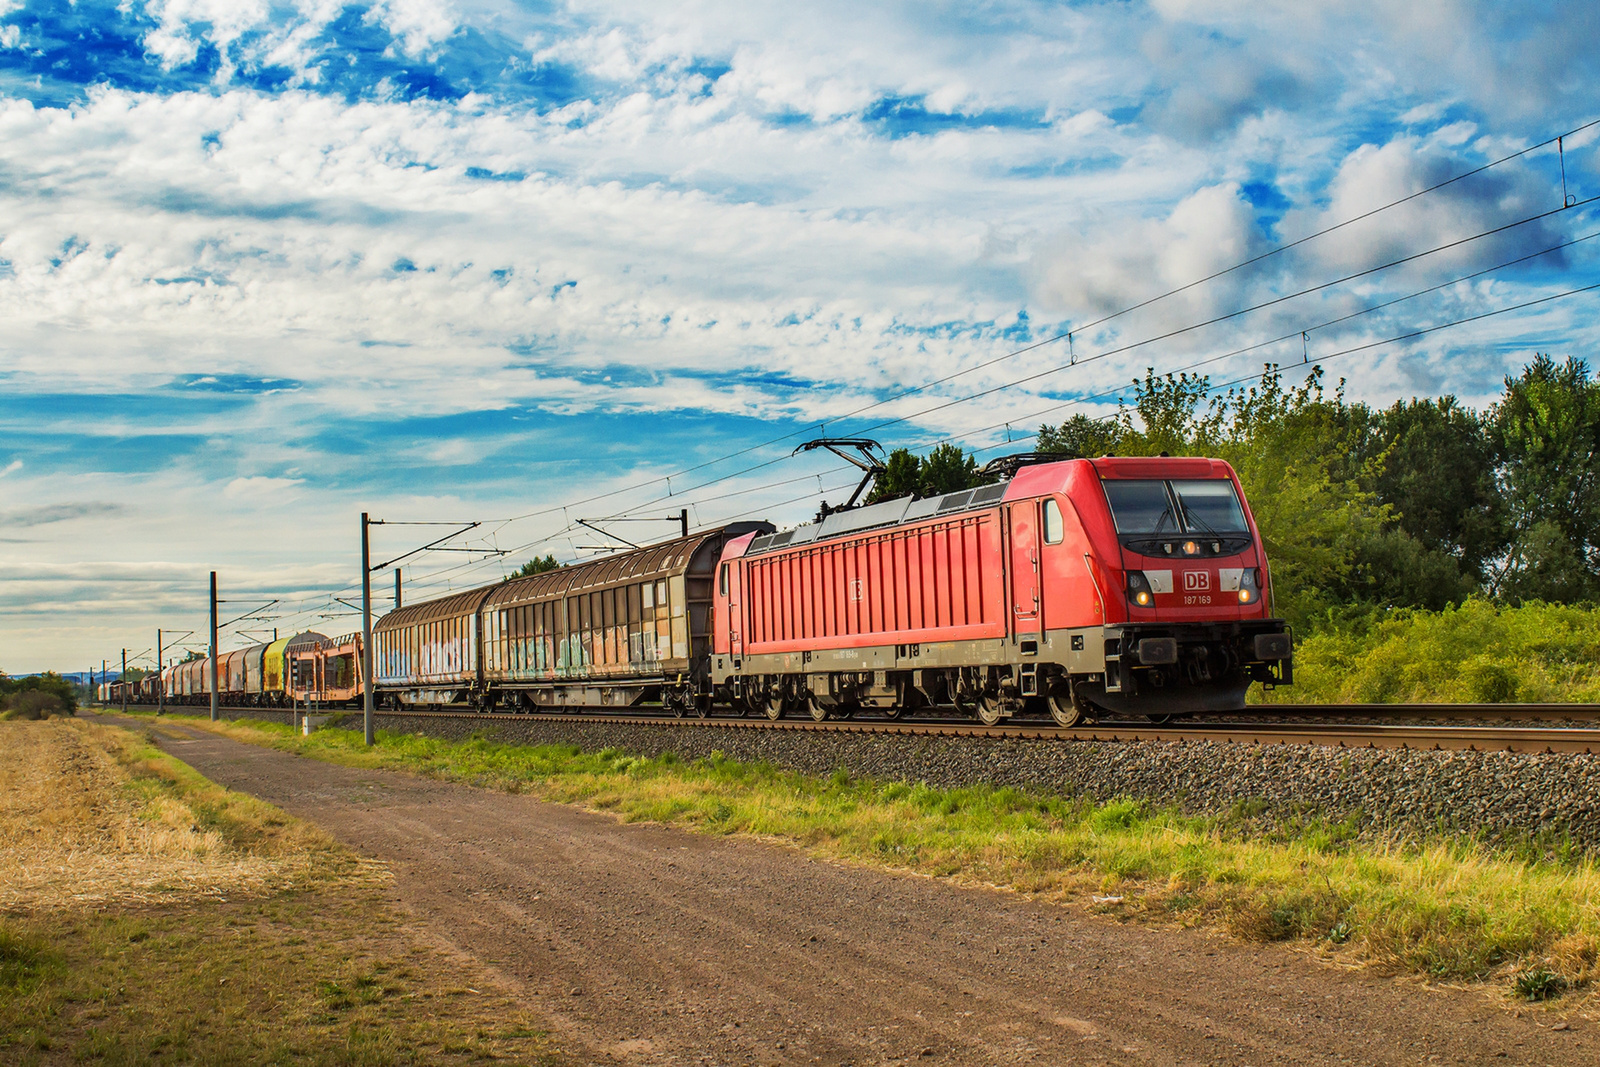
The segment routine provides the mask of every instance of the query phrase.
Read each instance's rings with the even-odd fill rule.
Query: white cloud
[[[380,0],[371,9],[367,18],[384,26],[389,32],[402,40],[405,53],[412,56],[419,55],[430,46],[448,37],[459,25],[450,3],[437,0]]]
[[[233,478],[226,486],[223,492],[227,498],[237,500],[242,499],[259,501],[274,500],[285,501],[293,498],[291,491],[304,483],[304,479],[263,476]]]
[[[1118,311],[1164,291],[1175,289],[1257,255],[1266,245],[1250,205],[1241,198],[1237,183],[1202,188],[1179,202],[1165,218],[1133,222],[1123,218],[1103,218],[1070,237],[1063,238],[1044,249],[1034,265],[1037,298],[1048,307],[1078,314],[1081,321]],[[1240,292],[1238,280],[1230,280],[1191,291],[1162,308],[1171,320],[1209,317],[1225,305],[1234,307]]]
[[[482,95],[444,102],[320,87],[339,0],[280,4],[171,0],[152,4],[151,53],[176,70],[213,45],[225,56],[211,90],[145,94],[98,87],[71,109],[0,97],[0,367],[7,395],[73,397],[92,408],[7,406],[0,432],[55,441],[4,468],[8,496],[40,509],[113,501],[121,562],[178,560],[182,569],[115,603],[92,576],[58,575],[12,605],[69,604],[77,594],[141,628],[192,616],[208,568],[245,592],[293,596],[298,625],[314,622],[329,590],[348,584],[352,514],[502,517],[656,478],[808,422],[835,421],[895,390],[1000,357],[1064,321],[1081,322],[1187,283],[1261,250],[1521,144],[1552,119],[1526,120],[1526,100],[1544,94],[1550,115],[1593,97],[1593,59],[1568,42],[1529,63],[1518,41],[1547,42],[1571,7],[1536,13],[1520,37],[1486,6],[1431,1],[1379,18],[1373,5],[1242,3],[955,8],[921,4],[573,3],[548,11],[497,4],[382,3],[368,17],[397,41],[382,63],[483,73]],[[1000,440],[1076,395],[1114,391],[1149,365],[1174,369],[1449,275],[1462,257],[1437,270],[1380,278],[930,413],[938,403],[1060,365],[1065,351],[1050,346],[872,410],[846,427],[904,417],[875,431],[889,443]],[[1515,175],[1447,194],[1129,316],[1076,343],[1077,355],[1132,341],[1525,211],[1552,187],[1548,160],[1530,159]],[[1593,318],[1556,304],[1540,314],[1349,361],[1353,394],[1381,400],[1423,387],[1482,397],[1529,344],[1593,339]],[[1324,352],[1546,291],[1544,278],[1491,278],[1312,337]],[[704,520],[761,508],[781,522],[804,517],[819,483],[759,488],[799,472],[838,478],[799,459],[690,494]],[[61,522],[22,559],[61,567],[106,555],[89,522]],[[557,512],[504,526],[500,544],[570,553]],[[577,100],[493,95],[546,63]],[[491,40],[528,41],[508,75],[478,53],[452,68],[452,48]],[[288,68],[294,91],[266,95],[228,87],[250,66]],[[54,647],[23,627],[1,630],[0,644],[47,663]],[[603,508],[666,507],[657,484],[604,499]],[[1215,366],[1219,379],[1289,353],[1272,350]],[[1595,149],[1572,143],[1568,175],[1595,173]],[[492,560],[419,589],[499,575]]]

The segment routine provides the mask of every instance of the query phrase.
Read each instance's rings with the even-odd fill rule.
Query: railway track
[[[1033,719],[990,727],[970,722],[926,719],[776,720],[728,717],[676,718],[646,712],[635,714],[486,713],[448,710],[377,711],[379,718],[407,717],[522,722],[630,724],[680,728],[720,728],[958,737],[1097,741],[1101,742],[1150,741],[1252,745],[1316,745],[1329,747],[1600,754],[1600,728],[1397,724],[1364,722],[1266,723],[1247,720],[1157,724],[1137,721],[1107,721],[1067,729]],[[1328,716],[1330,705],[1275,705],[1272,714],[1283,715],[1286,707],[1314,708],[1319,715]],[[1450,705],[1449,717],[1471,717],[1470,705]],[[1589,714],[1575,717],[1565,705],[1566,719],[1600,717],[1600,709],[1589,705]],[[1428,717],[1446,717],[1438,706],[1421,705]]]

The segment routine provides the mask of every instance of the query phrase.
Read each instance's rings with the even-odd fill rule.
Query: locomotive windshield
[[[1165,482],[1140,480],[1106,480],[1103,484],[1118,533],[1146,533],[1177,532],[1179,528]]]
[[[1241,505],[1230,481],[1223,479],[1172,481],[1115,479],[1102,481],[1117,531],[1122,534],[1196,533],[1200,534],[1243,533],[1248,531]]]

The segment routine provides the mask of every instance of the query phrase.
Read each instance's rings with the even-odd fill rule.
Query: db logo
[[[853,601],[862,601],[862,581],[859,577],[849,581],[849,598]]]
[[[1184,576],[1184,587],[1186,591],[1208,591],[1210,587],[1210,576],[1208,572],[1187,572]]]

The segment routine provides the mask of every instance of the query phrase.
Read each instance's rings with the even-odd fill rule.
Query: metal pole
[[[108,669],[107,660],[102,659],[101,684],[103,686],[107,685]],[[102,707],[106,707],[108,700],[101,698],[100,702]],[[101,694],[97,691],[97,698]]]
[[[685,506],[680,512],[681,536],[686,538],[688,534],[688,510]]]
[[[368,529],[369,521],[368,513],[362,513],[360,526],[361,534],[363,641],[361,657],[365,743],[369,746],[375,744],[374,716],[371,595],[371,573]]]
[[[127,670],[126,649],[122,648],[122,664],[121,673],[119,677],[119,686],[121,693],[121,709],[124,714],[127,712],[127,681],[126,676]]]
[[[396,567],[394,575],[394,581],[395,585],[394,594],[394,607],[397,611],[402,605],[402,575],[401,568]]]
[[[157,666],[158,716],[164,714],[164,692],[163,661],[162,630],[158,628],[157,635],[157,653],[156,660]]]
[[[210,716],[212,722],[219,721],[218,664],[218,625],[217,602],[217,572],[212,571],[210,575]]]

